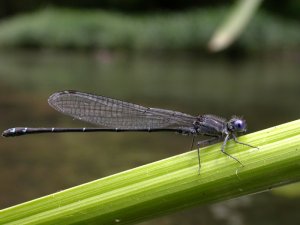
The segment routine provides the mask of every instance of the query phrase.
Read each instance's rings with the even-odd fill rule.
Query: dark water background
[[[68,126],[79,127],[88,125],[58,113],[48,106],[47,99],[53,92],[72,89],[98,94],[153,107],[158,107],[181,111],[195,115],[207,113],[216,114],[227,118],[234,114],[244,116],[247,120],[250,132],[298,119],[300,115],[299,99],[300,95],[300,56],[285,54],[262,57],[226,59],[201,57],[184,53],[174,55],[170,54],[127,54],[102,51],[95,53],[54,52],[49,51],[31,52],[12,52],[0,52],[0,130],[17,126],[55,126],[59,127]],[[77,134],[47,134],[10,138],[0,140],[0,208],[4,208],[115,173],[184,152],[189,149],[191,138],[174,134],[158,133],[113,133]],[[148,222],[142,224],[230,224],[234,225],[247,224],[297,224],[300,220],[300,208],[299,199],[275,195],[271,191],[208,206],[201,206]]]

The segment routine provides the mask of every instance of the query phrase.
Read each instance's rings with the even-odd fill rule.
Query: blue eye
[[[236,131],[245,131],[246,129],[246,123],[242,120],[239,119],[234,121],[234,126]]]
[[[241,121],[236,121],[236,123],[235,124],[237,128],[241,128],[242,124]]]

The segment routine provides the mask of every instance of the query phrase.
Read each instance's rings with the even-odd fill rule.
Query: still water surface
[[[283,56],[225,60],[221,58],[207,58],[185,54],[168,55],[164,54],[152,54],[148,55],[136,54],[132,55],[106,52],[91,53],[57,52],[43,51],[39,52],[0,52],[0,102],[1,130],[16,126],[71,126],[75,127],[88,125],[60,114],[47,105],[47,99],[53,92],[72,89],[103,95],[144,105],[181,111],[194,115],[209,113],[219,115],[227,118],[234,114],[244,116],[247,120],[250,132],[297,119],[300,114],[299,102],[300,90],[299,58],[293,56],[287,57]],[[174,134],[142,133],[93,134],[46,134],[5,139],[1,138],[0,177],[1,181],[0,192],[0,208],[3,208],[128,169],[187,151],[190,145],[191,138]],[[299,199],[290,199],[276,196],[270,192],[210,206],[202,206],[142,224],[267,224],[298,224],[300,210]]]

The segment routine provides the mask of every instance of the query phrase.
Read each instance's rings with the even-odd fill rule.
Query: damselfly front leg
[[[243,166],[244,166],[239,160],[225,151],[225,147],[230,137],[230,135],[232,136],[235,143],[247,146],[252,148],[256,148],[259,149],[258,147],[250,145],[250,144],[245,143],[238,141],[238,140],[235,134],[233,133],[227,133],[223,143],[222,145],[221,152],[233,159]]]
[[[259,149],[257,146],[255,146],[245,143],[238,141],[236,135],[234,134],[232,134],[233,139],[235,143],[241,144],[249,147]]]
[[[227,141],[228,141],[230,137],[230,133],[227,133],[221,148],[221,152],[226,155],[233,159],[239,163],[243,166],[244,166],[239,160],[225,151],[225,147],[227,143]]]

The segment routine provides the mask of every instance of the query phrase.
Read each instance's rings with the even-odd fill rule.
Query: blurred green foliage
[[[144,15],[131,15],[114,12],[110,12],[98,10],[88,11],[50,8],[30,14],[17,16],[9,20],[3,21],[0,25],[0,46],[18,46],[66,48],[108,48],[112,49],[116,48],[133,49],[161,49],[198,48],[204,44],[208,39],[214,28],[225,13],[225,10],[218,10],[213,13],[205,10],[196,10],[183,13],[158,14]]]
[[[36,12],[17,16],[11,19],[3,20],[0,24],[0,47],[34,47],[88,49],[95,48],[115,49],[138,50],[201,50],[205,49],[210,36],[214,30],[224,18],[227,12],[226,8],[210,9],[200,9],[174,13],[162,13],[139,15],[126,14],[108,11],[96,10],[87,10],[61,9],[50,8]],[[262,12],[257,14],[235,46],[241,49],[254,51],[285,50],[292,50],[299,46],[300,32],[299,22],[286,21]]]

